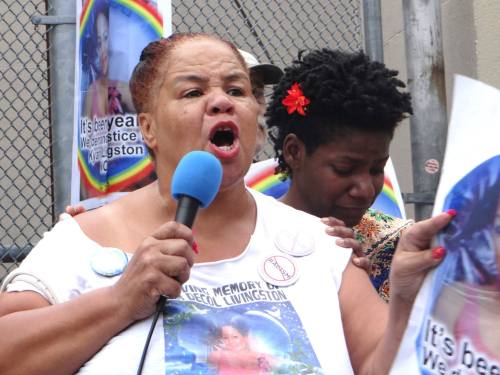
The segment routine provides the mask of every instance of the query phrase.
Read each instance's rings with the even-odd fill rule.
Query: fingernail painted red
[[[453,217],[456,216],[457,212],[455,209],[449,209],[445,212],[449,215]]]
[[[192,243],[192,248],[195,253],[197,254],[199,253],[198,246],[197,242],[194,239]]]
[[[443,247],[438,247],[432,250],[432,255],[433,259],[434,259],[438,260],[443,258],[444,257],[446,253],[446,249]]]

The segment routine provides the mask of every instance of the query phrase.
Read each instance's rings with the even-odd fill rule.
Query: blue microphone
[[[194,222],[197,211],[199,207],[204,208],[210,205],[217,194],[222,180],[222,167],[220,162],[213,154],[203,151],[192,151],[183,156],[173,174],[171,185],[171,191],[172,195],[178,202],[175,221],[183,224],[191,228]]]

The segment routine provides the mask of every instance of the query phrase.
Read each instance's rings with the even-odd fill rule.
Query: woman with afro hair
[[[284,203],[319,217],[330,227],[326,231],[333,236],[348,237],[337,241],[341,245],[357,247],[358,252],[366,256],[365,268],[369,268],[370,277],[380,296],[387,301],[389,297],[388,275],[391,261],[402,229],[413,223],[369,209],[384,185],[384,167],[389,157],[389,148],[396,126],[412,112],[410,95],[400,90],[406,86],[397,77],[397,71],[387,69],[383,63],[371,61],[363,52],[352,53],[322,48],[306,54],[300,53],[298,58],[285,70],[285,74],[275,88],[266,113],[270,136],[278,162],[277,172],[290,179],[290,189],[279,199]]]

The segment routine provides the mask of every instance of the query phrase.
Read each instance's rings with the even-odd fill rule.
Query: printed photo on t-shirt
[[[213,288],[203,288],[185,284],[181,297],[175,300],[169,301],[164,311],[165,357],[166,373],[179,375],[206,374],[214,375],[313,374],[323,374],[318,360],[297,313],[286,296],[283,290],[260,281],[256,282],[249,281]]]

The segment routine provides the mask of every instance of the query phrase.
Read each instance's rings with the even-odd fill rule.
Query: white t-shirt
[[[345,342],[340,314],[338,295],[342,275],[352,251],[335,246],[333,237],[327,236],[318,218],[294,209],[252,190],[257,206],[257,221],[255,230],[246,249],[237,257],[209,263],[198,263],[193,266],[189,281],[183,285],[182,297],[167,301],[163,316],[159,319],[150,344],[143,374],[268,374],[272,373],[331,374],[351,374],[352,370]],[[15,272],[37,276],[15,278],[7,287],[8,291],[35,290],[54,303],[60,303],[92,290],[114,284],[120,276],[103,277],[93,271],[90,262],[95,253],[106,250],[85,236],[74,219],[68,217],[48,232]],[[97,374],[135,374],[152,318],[134,324],[113,338],[90,360],[81,368],[80,373]],[[276,286],[268,282],[270,277],[286,279],[292,272],[299,277],[292,285]],[[292,248],[313,253],[303,256],[290,256],[282,263],[283,251]],[[293,260],[292,269],[286,262],[288,258]]]

